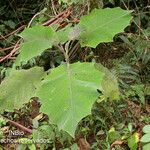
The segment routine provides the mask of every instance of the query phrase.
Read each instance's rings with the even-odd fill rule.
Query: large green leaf
[[[54,29],[50,27],[39,26],[35,26],[32,28],[27,28],[20,34],[18,35],[22,37],[24,41],[21,46],[20,53],[20,54],[17,61],[19,62],[24,61],[26,61],[38,55],[39,55],[45,50],[52,47],[52,46],[56,39],[55,37],[55,33]]]
[[[44,76],[44,72],[42,68],[34,67],[34,68],[27,70],[13,70],[10,75],[11,76],[6,77],[6,78],[2,83],[0,86],[0,111],[7,110],[11,111],[14,109],[19,109],[25,103],[29,101],[31,97],[35,96],[35,93],[36,89],[39,85],[41,80]]]
[[[64,130],[73,135],[77,125],[80,120],[84,117],[90,114],[92,105],[98,96],[98,94],[97,90],[99,87],[102,80],[103,74],[103,73],[95,69],[93,63],[78,63],[80,62],[69,65],[71,66],[69,67],[62,65],[56,68],[52,69],[50,75],[49,75],[44,79],[43,84],[40,88],[37,94],[37,96],[41,98],[42,104],[41,111],[47,114],[51,120],[53,122],[57,124],[59,128]]]
[[[87,46],[95,48],[99,43],[105,42],[109,42],[113,41],[113,37],[118,33],[123,32],[125,27],[129,25],[131,18],[131,14],[130,16],[131,11],[122,10],[121,8],[107,8],[105,9],[97,9],[93,10],[89,15],[82,16],[80,20],[79,27],[83,29],[84,30],[80,35],[80,42],[82,46]]]

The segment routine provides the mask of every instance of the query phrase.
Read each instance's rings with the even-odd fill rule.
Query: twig
[[[44,26],[51,26],[51,25],[59,23],[63,21],[65,17],[66,19],[69,15],[70,17],[71,11],[71,7],[69,7],[69,8],[59,14],[53,18],[49,20],[42,24]],[[21,40],[21,39],[14,45],[16,46],[12,47],[13,49],[9,54],[1,58],[0,57],[0,62],[1,62],[7,59],[10,59],[14,54],[20,47],[19,44]],[[9,36],[19,31],[24,28],[25,28],[25,24],[23,28],[23,26],[12,32],[11,34],[7,35],[8,36]],[[2,51],[9,50],[10,48],[9,46],[8,48],[0,49],[0,53]],[[7,36],[3,37],[2,35],[2,39],[5,39],[6,37]],[[29,24],[30,26],[30,23]]]
[[[47,21],[42,24],[43,26],[47,26],[51,25],[55,23],[60,19],[58,18],[68,18],[66,17],[70,16],[71,12],[71,7],[69,7],[69,8],[62,12],[58,14],[58,15],[51,19]]]
[[[2,52],[13,49],[15,45],[13,46],[11,46],[6,48],[0,49],[0,52]]]
[[[140,32],[141,30],[142,35],[143,34],[147,41],[148,40],[149,40],[148,36],[144,33],[140,26],[138,25],[134,19],[133,20],[133,21],[138,28]],[[122,0],[123,4],[127,10],[129,10],[128,6],[125,4],[124,0]]]
[[[14,121],[10,120],[6,118],[1,115],[0,116],[0,117],[7,121],[8,121],[8,123],[22,130],[23,131],[27,132],[31,134],[32,134],[32,130]]]
[[[18,40],[18,41],[15,45],[13,49],[9,54],[4,57],[0,59],[0,63],[1,62],[9,58],[20,48],[19,44],[21,40],[22,39]]]
[[[57,15],[57,13],[55,9],[55,5],[53,0],[51,0],[52,8],[55,15]]]
[[[27,28],[28,27],[30,27],[33,21],[37,16],[41,14],[41,12],[38,12],[38,13],[34,15],[28,24]]]
[[[0,40],[1,40],[5,39],[14,34],[17,32],[18,32],[26,27],[26,25],[23,25],[21,26],[17,29],[10,33],[4,36],[1,35]]]
[[[71,49],[69,53],[69,57],[71,61],[72,59],[79,48],[80,45],[78,41],[74,46],[75,47],[71,47]]]

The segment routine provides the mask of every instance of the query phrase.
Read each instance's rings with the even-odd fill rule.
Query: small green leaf
[[[95,48],[99,43],[106,42],[112,42],[113,40],[113,38],[116,34],[124,31],[124,28],[130,24],[131,17],[130,12],[131,14],[131,11],[123,10],[122,9],[118,7],[119,8],[115,8],[97,9],[93,10],[89,15],[82,16],[80,20],[79,26],[85,30],[80,34],[80,42],[82,46],[87,46]]]
[[[52,69],[50,74],[43,80],[43,84],[42,85],[37,93],[37,96],[41,98],[42,104],[41,111],[45,113],[49,116],[50,120],[58,125],[59,129],[63,129],[69,133],[73,136],[77,125],[80,120],[91,113],[91,107],[94,102],[97,99],[98,95],[97,89],[98,89],[101,82],[102,81],[103,73],[95,69],[93,63],[78,63],[80,62],[69,65],[71,66],[66,66],[62,65],[56,68]]]
[[[129,123],[128,125],[128,129],[131,133],[133,129],[133,127],[132,123]]]
[[[0,127],[4,125],[7,125],[5,124],[9,121],[7,121],[1,117],[0,118]]]
[[[108,138],[110,143],[114,142],[115,140],[119,140],[121,137],[118,131],[117,132],[113,126],[109,131],[108,134]]]
[[[144,133],[150,133],[150,125],[145,125],[142,130],[143,130]]]
[[[9,21],[4,21],[4,24],[8,26],[13,29],[15,29],[16,25],[16,23],[11,20],[7,20]]]
[[[128,141],[128,145],[131,150],[137,150],[139,139],[139,134],[137,133],[135,133],[129,137],[127,141]]]
[[[32,144],[28,145],[29,150],[36,150],[36,148],[35,144]]]
[[[30,98],[36,95],[35,94],[36,89],[40,84],[41,80],[44,76],[45,74],[42,68],[36,67],[35,67],[28,70],[13,70],[9,76],[5,78],[1,85],[0,86],[0,111],[9,110],[9,111],[13,111],[13,109],[19,109],[25,103],[29,102]]]
[[[150,133],[143,135],[141,139],[141,142],[145,143],[150,142]]]

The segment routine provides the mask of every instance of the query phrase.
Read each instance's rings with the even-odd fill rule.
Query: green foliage
[[[72,64],[69,66],[65,66],[63,65],[51,70],[51,73],[44,79],[43,83],[38,92],[37,95],[42,100],[42,104],[41,111],[49,115],[50,120],[58,125],[59,129],[61,129],[65,130],[72,135],[73,135],[77,125],[80,120],[84,117],[90,114],[92,105],[98,96],[98,94],[97,90],[100,86],[102,80],[103,74],[103,73],[95,69],[93,63],[78,63],[80,62]]]
[[[48,143],[47,144],[51,142],[52,141],[54,141],[55,135],[55,134],[52,127],[49,125],[43,125],[41,126],[37,129],[33,130],[33,135],[32,133],[33,137],[33,141],[34,140],[38,142],[38,140],[39,140],[43,141],[41,140],[45,141],[43,140],[47,141],[46,140],[48,141],[44,144]]]
[[[144,85],[135,85],[131,86],[132,89],[134,94],[138,96],[141,103],[144,104],[145,104],[145,98]]]
[[[32,144],[28,145],[29,150],[36,150],[36,148],[35,144]]]
[[[55,0],[28,0],[24,3],[21,2],[24,0],[14,0],[10,3],[9,1],[2,1],[0,4],[0,11],[1,15],[0,24],[0,34],[3,36],[8,35],[23,24],[28,24],[28,21],[31,20],[28,26],[32,27],[24,30],[20,35],[25,33],[27,40],[22,36],[24,41],[21,46],[19,57],[17,59],[19,66],[20,62],[24,61],[19,68],[29,68],[36,65],[43,66],[45,70],[55,67],[61,64],[64,59],[63,55],[67,58],[67,49],[69,54],[70,62],[82,61],[94,61],[99,62],[107,66],[109,70],[100,65],[99,70],[104,73],[101,83],[97,89],[95,89],[95,93],[100,94],[99,98],[101,101],[97,101],[96,105],[92,110],[92,115],[91,115],[81,120],[76,133],[77,136],[81,133],[91,145],[91,149],[97,150],[100,149],[110,149],[111,144],[116,140],[123,140],[125,144],[121,145],[115,145],[113,149],[120,150],[125,149],[128,143],[128,149],[136,149],[137,145],[137,141],[140,135],[135,135],[137,128],[137,119],[139,118],[138,125],[149,124],[150,118],[147,116],[149,111],[149,105],[150,88],[149,84],[150,78],[149,74],[150,72],[150,46],[149,38],[150,34],[149,25],[150,21],[149,17],[150,13],[147,1],[137,0],[65,0],[59,0],[59,2]],[[53,130],[50,126],[43,126],[44,121],[49,119],[44,115],[41,120],[41,115],[32,120],[32,126],[31,121],[30,112],[33,108],[28,105],[20,110],[15,110],[14,112],[4,113],[5,117],[11,118],[22,123],[24,117],[27,122],[24,125],[30,124],[33,129],[33,135],[31,136],[25,135],[24,144],[20,144],[16,150],[36,149],[35,145],[31,143],[34,141],[26,138],[41,139],[49,138],[53,141],[49,144],[37,144],[37,148],[43,149],[62,149],[69,147],[68,149],[77,150],[78,148],[76,144],[70,147],[75,141],[64,131]],[[133,21],[130,27],[126,28],[127,32],[116,37],[115,35],[114,42],[100,44],[96,49],[84,48],[82,46],[87,46],[94,47],[102,41],[105,36],[112,42],[113,35],[109,34],[113,32],[112,23],[108,23],[117,19],[117,17],[109,17],[114,15],[109,9],[96,10],[92,11],[93,8],[103,8],[110,7],[114,10],[119,6],[124,9],[135,10],[132,14],[134,15]],[[74,24],[69,24],[66,28],[59,30],[58,26],[54,27],[50,27],[34,26],[35,25],[41,24],[51,16],[60,12],[65,8],[73,4],[73,12],[70,17],[64,20],[63,23],[74,22],[74,18],[79,18],[84,14],[89,14],[82,17],[81,21],[78,25]],[[4,79],[2,83],[10,77],[5,78],[11,69],[8,69],[14,61],[14,55],[6,61],[4,61],[0,67],[1,73],[0,78],[0,82]],[[14,37],[19,31],[17,33],[5,38],[0,41],[0,47],[5,48],[10,46],[17,41],[19,37]],[[0,120],[0,139],[4,139],[6,129],[4,119]],[[47,92],[44,97],[48,99],[46,100],[41,99],[43,107],[49,103],[50,98],[48,93],[52,91],[47,86]],[[138,149],[149,150],[150,148],[150,143],[143,143],[138,144]],[[142,138],[149,139],[149,125],[143,128],[144,134]],[[119,90],[125,94],[125,98],[121,95],[126,101],[111,101],[109,100],[119,99]],[[42,81],[42,85],[50,82],[49,74],[44,81],[41,76],[39,83]],[[4,51],[0,49],[0,57],[7,55],[11,50]],[[48,34],[48,38],[45,36],[52,28],[54,35],[53,33],[52,37]],[[118,21],[115,26],[115,31],[118,26],[123,21]],[[19,91],[15,85],[12,91],[7,87],[9,93],[16,89]],[[107,62],[102,62],[98,57],[103,57]],[[49,118],[53,124],[52,115],[57,111],[54,111]],[[127,20],[129,16],[128,11],[126,16],[122,17]],[[31,40],[32,35],[35,41],[30,45]],[[114,61],[116,62],[118,69],[114,68]],[[145,107],[139,104],[138,99],[142,104],[146,103]],[[103,26],[101,29],[101,23],[99,26],[99,18]],[[0,149],[5,149],[5,143],[3,148],[0,144]],[[100,18],[107,21],[104,24]],[[72,65],[70,65],[68,70],[72,70]],[[127,39],[123,40],[122,36],[127,37]],[[123,31],[124,27],[119,31],[116,33]],[[113,63],[107,64],[108,60]],[[39,9],[43,11],[36,13]],[[51,70],[62,68],[62,66]],[[88,93],[82,92],[85,96]],[[107,15],[102,13],[107,11]],[[78,44],[81,43],[82,49]],[[62,89],[67,86],[64,84]],[[33,59],[27,62],[31,57]],[[62,72],[66,74],[65,69]],[[64,96],[61,94],[60,99]],[[119,12],[117,16],[121,16]],[[39,34],[43,36],[35,36]],[[135,39],[131,38],[135,35]],[[102,40],[98,38],[102,36]],[[104,50],[102,46],[106,46]],[[100,56],[98,50],[101,51]],[[30,82],[28,78],[26,82]],[[9,97],[12,105],[11,97]],[[107,30],[107,25],[110,28]],[[46,33],[42,34],[43,30]],[[32,52],[32,45],[34,50]],[[60,71],[60,75],[62,75],[61,70]],[[57,88],[59,86],[53,85]],[[127,128],[127,121],[129,123]],[[84,4],[80,4],[84,1]],[[50,40],[50,43],[46,42]],[[61,53],[59,50],[61,47]],[[31,75],[31,81],[33,78]],[[102,101],[104,99],[108,101]],[[4,106],[5,100],[2,106]],[[58,95],[63,92],[61,91]],[[36,29],[33,33],[32,31]],[[44,41],[44,43],[39,43]],[[109,71],[111,67],[111,72]],[[21,102],[25,103],[26,101]]]
[[[0,118],[0,127],[3,127],[1,126],[6,125],[7,121],[5,120],[1,117]]]
[[[17,140],[19,141],[17,142],[21,143],[17,146],[17,150],[26,150],[28,148],[30,150],[36,150],[36,147],[32,140],[27,138],[21,138]]]
[[[41,98],[43,103],[41,111],[49,115],[50,119],[58,125],[59,129],[63,129],[68,131],[72,136],[79,121],[84,117],[90,113],[90,109],[98,94],[95,90],[100,88],[100,82],[102,79],[102,74],[94,69],[94,66],[86,63],[81,64],[77,63],[71,65],[67,64],[67,69],[62,66],[55,69],[53,69],[50,75],[46,77],[37,95]],[[129,24],[131,17],[129,11],[122,10],[119,8],[112,9],[101,9],[92,11],[89,15],[82,17],[80,23],[75,28],[71,29],[70,24],[65,28],[56,32],[54,28],[38,26],[24,30],[20,35],[24,38],[24,42],[21,49],[20,58],[19,62],[28,60],[33,57],[40,54],[46,49],[50,48],[54,45],[61,43],[65,43],[68,39],[75,39],[79,37],[79,40],[82,46],[86,46],[95,47],[101,42],[107,42],[112,41],[114,35],[122,31]],[[105,98],[118,99],[119,97],[119,91],[117,85],[116,79],[104,68],[100,67],[100,71],[107,73],[103,81],[102,90]],[[112,83],[111,86],[106,86],[107,82]],[[83,112],[82,107],[86,107],[85,108]],[[79,29],[78,33],[75,29]],[[29,54],[29,49],[31,51]],[[116,93],[115,95],[112,93]],[[75,35],[72,34],[75,33]]]
[[[143,150],[149,150],[150,146],[150,125],[145,125],[142,130],[144,134],[141,139],[141,143],[142,141],[144,143]]]
[[[147,85],[145,88],[145,92],[144,90],[145,95],[149,95],[150,97],[150,85]]]
[[[102,82],[100,86],[100,90],[101,90],[103,94],[100,98],[103,99],[108,100],[106,99],[115,100],[119,100],[120,98],[120,94],[118,84],[117,79],[114,75],[114,74],[109,71],[110,70],[100,64],[96,64],[96,68],[101,71],[105,74],[103,78]]]
[[[150,148],[150,143],[147,143],[149,144],[145,144],[143,147],[143,150],[149,150]]]
[[[19,56],[18,56],[16,64],[18,64],[23,61],[26,61],[34,57],[39,55],[45,50],[52,47],[53,45],[57,45],[59,43],[65,43],[68,39],[68,35],[71,29],[69,25],[64,28],[64,29],[57,31],[59,32],[54,31],[56,30],[56,27],[49,27],[39,26],[35,26],[31,28],[27,28],[20,34],[18,35],[24,39],[24,42],[22,43]]]
[[[112,9],[96,9],[93,11],[88,15],[81,17],[81,21],[80,21],[79,25],[78,25],[71,29],[70,25],[69,24],[66,28],[56,32],[54,28],[51,27],[37,26],[30,28],[25,29],[20,35],[24,40],[24,42],[21,47],[20,54],[18,59],[19,63],[22,61],[26,61],[38,55],[39,55],[45,50],[52,47],[53,45],[57,45],[59,43],[64,43],[68,40],[73,38],[77,39],[78,37],[82,46],[96,47],[99,43],[104,42],[111,42],[116,34],[123,31],[123,30],[129,23],[131,19],[130,13],[132,13],[130,11],[126,11],[119,8],[114,8]],[[73,35],[76,34],[78,35]]]
[[[145,125],[142,130],[144,133],[150,133],[150,125]]]
[[[71,150],[77,150],[77,144],[73,144],[71,147]]]
[[[141,142],[145,143],[150,142],[150,132],[148,133],[146,133],[143,137],[142,135]]]
[[[132,12],[130,11],[122,10],[121,8],[117,8],[109,9],[111,8],[107,8],[105,9],[96,9],[92,11],[89,15],[83,16],[82,16],[80,20],[79,27],[83,29],[83,32],[81,32],[80,37],[80,42],[82,46],[87,46],[95,48],[99,43],[108,42],[112,42],[113,40],[114,35],[115,35],[120,32],[123,32],[124,28],[130,24],[131,17],[130,13]]]
[[[71,29],[71,24],[68,25],[64,28],[56,32],[56,36],[58,40],[57,39],[57,43],[61,43],[62,44],[66,43],[69,39],[69,33],[71,32],[72,28]]]
[[[145,125],[143,128],[143,132],[146,133],[142,136],[141,141],[141,142],[145,143],[150,142],[150,125]]]
[[[29,70],[13,71],[10,76],[5,79],[2,83],[0,87],[1,95],[0,94],[1,105],[0,110],[4,110],[8,109],[12,111],[14,108],[18,109],[32,97],[37,96],[41,99],[42,103],[41,111],[49,116],[52,123],[56,123],[60,130],[65,130],[73,136],[75,132],[78,122],[83,118],[91,113],[91,108],[93,104],[96,100],[98,96],[97,90],[101,89],[106,100],[108,98],[113,99],[119,99],[119,93],[117,81],[115,77],[105,68],[100,65],[96,71],[93,63],[79,63],[69,64],[67,49],[66,50],[67,45],[66,43],[64,50],[62,45],[69,41],[78,39],[81,45],[82,46],[87,46],[95,48],[99,43],[104,42],[111,42],[116,34],[123,31],[126,26],[129,25],[131,18],[130,11],[126,11],[119,8],[114,8],[112,9],[108,8],[106,9],[95,9],[88,15],[81,17],[80,23],[73,28],[70,24],[63,29],[57,31],[57,26],[54,27],[35,26],[31,28],[26,28],[20,35],[24,41],[21,46],[20,53],[17,59],[17,64],[23,61],[26,61],[40,54],[45,50],[53,46],[62,47],[61,51],[66,54],[64,54],[67,64],[51,69],[51,73],[44,78],[44,73],[41,69],[37,68],[33,68]],[[45,79],[41,82],[42,77]]]
[[[40,26],[35,26],[32,28],[27,28],[20,34],[18,35],[20,36],[24,39],[24,43],[21,45],[20,54],[17,61],[21,62],[22,61],[26,61],[36,56],[41,54],[45,49],[51,48],[55,39],[55,32],[52,28],[48,27]]]
[[[150,92],[149,86],[150,76],[149,77],[150,69],[150,50],[149,52],[150,46],[149,41],[145,36],[141,35],[140,36],[133,34],[134,35],[128,34],[124,36],[120,36],[120,37],[124,42],[125,46],[128,46],[129,48],[129,52],[125,53],[124,56],[119,59],[117,59],[110,63],[114,64],[115,67],[112,69],[114,70],[119,82],[120,87],[125,91],[125,97],[123,98],[129,99],[134,101],[138,101],[143,104],[146,104],[146,101]]]
[[[113,126],[108,132],[108,138],[110,143],[112,143],[116,140],[122,139],[121,138],[121,137],[118,131],[117,132]]]
[[[30,99],[31,97],[35,96],[35,93],[36,89],[40,84],[42,78],[44,77],[45,73],[44,73],[42,68],[35,67],[28,70],[12,70],[12,71],[9,76],[5,78],[5,80],[1,83],[0,88],[0,107],[0,111],[6,110],[13,111],[14,109],[18,109],[22,107],[24,103],[27,103]]]
[[[4,135],[2,134],[4,134],[2,130],[0,130],[0,140],[3,139]]]
[[[137,150],[139,139],[139,134],[137,133],[135,133],[129,137],[127,141],[128,141],[128,145],[131,150]]]

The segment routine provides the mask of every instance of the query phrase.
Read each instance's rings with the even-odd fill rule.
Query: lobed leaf
[[[53,45],[57,45],[59,43],[64,44],[69,38],[68,36],[71,29],[70,25],[69,25],[64,28],[56,32],[56,28],[41,26],[35,26],[31,28],[27,28],[20,34],[18,35],[22,37],[24,41],[21,46],[20,51],[20,53],[16,61],[17,66],[20,62],[24,61],[27,61],[32,58],[39,55],[45,50],[52,47]]]
[[[113,40],[113,38],[116,34],[124,31],[124,28],[130,24],[131,17],[130,12],[131,14],[131,11],[123,10],[122,9],[118,7],[119,8],[113,8],[97,9],[93,10],[89,15],[82,16],[79,24],[80,28],[84,29],[83,33],[82,31],[79,38],[82,46],[87,46],[95,48],[99,43],[108,42],[112,42]]]
[[[52,69],[50,74],[45,78],[42,85],[39,89],[37,93],[37,96],[41,98],[42,104],[41,111],[47,114],[51,120],[53,122],[57,124],[59,128],[64,130],[73,135],[75,131],[77,125],[80,120],[91,113],[91,107],[95,100],[97,99],[98,95],[97,89],[98,89],[101,82],[102,81],[103,73],[95,69],[93,63],[78,63],[71,64],[69,67],[62,65],[56,68]]]
[[[52,28],[48,27],[40,26],[35,26],[32,28],[27,28],[20,34],[18,35],[22,37],[24,41],[21,46],[20,51],[19,57],[17,59],[18,62],[25,61],[26,61],[34,57],[39,55],[45,50],[52,47],[53,44],[55,40],[55,32]]]

